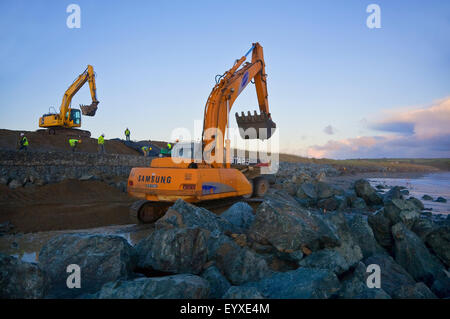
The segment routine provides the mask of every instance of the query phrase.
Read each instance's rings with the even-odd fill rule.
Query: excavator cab
[[[246,116],[243,111],[239,116],[237,112],[235,114],[237,123],[239,130],[240,136],[244,139],[258,139],[262,140],[269,139],[275,131],[276,125],[271,118],[271,114],[269,113],[261,112],[259,115],[255,110],[253,116],[249,110]]]

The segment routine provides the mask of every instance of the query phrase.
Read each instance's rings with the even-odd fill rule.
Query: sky
[[[273,119],[277,124],[280,151],[303,156],[337,158],[424,157],[450,157],[450,1],[355,0],[303,1],[153,1],[47,0],[43,1],[0,0],[0,128],[19,130],[38,130],[38,119],[52,107],[59,109],[64,92],[89,63],[95,67],[99,108],[95,117],[83,117],[82,129],[91,131],[94,137],[104,133],[108,138],[122,137],[126,126],[130,129],[132,139],[170,140],[174,129],[182,127],[193,130],[195,121],[202,122],[205,103],[214,85],[214,75],[223,73],[257,41],[263,46],[268,78],[269,106]],[[233,105],[232,113],[258,109],[254,86],[249,84]],[[67,28],[67,8],[72,2],[81,8],[81,28]],[[370,14],[365,10],[372,3],[380,7],[381,28],[367,28],[366,21]],[[89,88],[86,84],[73,99],[72,106],[91,103]],[[231,126],[236,127],[233,115]]]

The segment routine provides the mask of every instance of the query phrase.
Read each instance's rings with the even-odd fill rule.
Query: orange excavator
[[[136,221],[143,223],[151,223],[162,217],[169,207],[179,198],[192,203],[201,203],[227,199],[264,195],[269,186],[268,181],[261,175],[257,165],[253,167],[231,167],[230,138],[224,138],[224,133],[229,131],[229,114],[232,106],[238,96],[250,82],[254,83],[256,90],[260,113],[235,115],[241,136],[246,139],[269,139],[276,128],[269,111],[266,74],[262,46],[258,43],[254,43],[249,51],[236,62],[233,67],[222,75],[216,76],[216,83],[207,100],[205,108],[201,148],[203,155],[201,159],[183,159],[171,157],[153,159],[150,166],[133,168],[129,175],[127,188],[129,195],[140,199],[131,206],[130,212]],[[251,62],[245,62],[249,53],[253,53]],[[226,153],[224,157],[224,147]]]

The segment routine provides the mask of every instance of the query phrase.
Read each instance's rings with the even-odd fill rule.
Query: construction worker
[[[127,127],[125,131],[126,140],[129,141],[130,141],[130,131]]]
[[[69,139],[69,143],[73,153],[74,151],[75,153],[78,144],[79,144],[83,141],[80,139]]]
[[[25,133],[20,133],[20,137],[19,144],[20,145],[19,150],[27,150],[29,143],[27,137],[23,134]]]
[[[153,149],[149,146],[144,146],[142,147],[141,148],[142,152],[143,150],[144,157],[150,156],[149,155],[150,150],[151,150]]]
[[[104,136],[106,135],[102,134],[98,139],[98,148],[99,154],[103,154],[105,153],[104,142]]]

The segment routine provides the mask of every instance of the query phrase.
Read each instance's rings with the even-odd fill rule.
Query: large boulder
[[[402,188],[398,186],[394,186],[387,192],[383,195],[383,199],[385,202],[389,201],[393,199],[403,199]]]
[[[198,207],[188,203],[180,199],[178,199],[173,206],[170,207],[163,217],[158,220],[155,224],[156,228],[173,228],[196,227],[202,228],[211,231],[218,230],[222,232],[233,230],[233,225],[226,220],[216,215],[204,208]]]
[[[316,184],[312,182],[306,182],[302,184],[301,184],[297,191],[296,195],[298,198],[305,199],[317,200],[318,196],[317,191]]]
[[[222,298],[225,299],[263,299],[263,297],[259,291],[254,287],[235,286],[231,286],[228,290],[223,296]]]
[[[437,275],[436,278],[431,287],[431,289],[438,297],[443,298],[450,298],[450,271],[445,270],[441,270]]]
[[[97,291],[104,283],[121,279],[127,279],[132,277],[136,262],[136,255],[134,249],[123,237],[117,236],[111,236],[80,234],[64,234],[51,239],[44,245],[39,254],[39,265],[45,272],[51,295],[59,297],[72,297],[86,293],[91,293]],[[67,268],[70,264],[75,264],[80,267],[81,277],[81,288],[76,288],[68,289],[66,282],[68,277]]]
[[[392,297],[396,299],[436,299],[437,297],[423,282],[419,282],[412,285],[407,286],[403,286],[396,290]]]
[[[417,207],[417,209],[421,211],[425,209],[424,204],[418,199],[414,197],[410,197],[410,198],[406,200],[411,203]]]
[[[299,206],[293,198],[286,194],[280,195],[276,193],[265,197],[264,202],[257,208],[255,219],[249,230],[249,234],[250,238],[262,244],[270,244],[280,251],[287,252],[292,252],[300,249],[304,246],[312,250],[317,250],[327,247],[333,247],[340,244],[339,238],[327,224],[317,215]]]
[[[362,179],[355,181],[354,188],[357,195],[358,196],[364,199],[368,206],[369,205],[379,205],[383,204],[383,199],[370,184],[367,180]]]
[[[430,253],[421,239],[416,234],[411,231],[402,223],[397,223],[392,228],[392,232],[395,242],[395,246],[394,253],[396,262],[403,266],[416,281],[422,281],[429,286],[431,286],[436,278],[438,273],[444,269],[443,265],[439,261],[435,256]]]
[[[345,259],[347,269],[356,266],[361,259],[362,261],[363,255],[361,249],[358,244],[354,239],[346,217],[343,212],[333,212],[325,215],[324,219],[333,231],[337,234],[340,239],[340,244],[333,249],[341,255]]]
[[[350,229],[353,239],[360,248],[364,258],[366,258],[372,255],[383,251],[383,248],[378,244],[376,240],[372,229],[369,225],[366,216],[357,214],[350,219],[349,224]]]
[[[425,217],[427,218],[420,218],[416,220],[411,228],[411,230],[415,233],[424,241],[426,241],[427,236],[436,229],[436,224],[431,220],[433,219]]]
[[[384,209],[380,209],[374,214],[368,216],[368,222],[373,231],[375,237],[379,245],[391,252],[394,242],[391,232],[392,223],[390,219],[386,217],[384,213]]]
[[[219,247],[217,249],[215,253],[215,259],[217,267],[233,285],[240,285],[247,282],[259,280],[270,275],[271,271],[268,266],[266,260],[248,248],[241,248],[233,242],[225,242]]]
[[[384,215],[389,218],[392,224],[395,224],[401,222],[409,228],[413,226],[416,220],[420,219],[420,212],[417,208],[413,203],[406,200],[400,199],[393,199],[386,202],[384,208]]]
[[[337,294],[337,298],[344,299],[390,299],[391,297],[381,288],[369,288],[367,284],[367,279],[366,266],[360,261],[351,274],[347,274],[341,281],[341,287]]]
[[[217,299],[222,297],[228,290],[232,286],[229,282],[222,274],[217,267],[213,265],[207,268],[201,275],[201,277],[208,281],[210,287],[209,298]]]
[[[136,246],[136,250],[138,255],[138,268],[150,269],[174,273],[188,273],[197,274],[201,272],[203,266],[207,260],[207,246],[210,233],[208,230],[197,228],[176,228],[172,229],[162,229],[156,230],[146,238],[141,240]]]
[[[220,215],[220,217],[226,220],[231,224],[232,224],[235,232],[243,232],[247,231],[254,219],[255,218],[253,208],[248,204],[244,202],[239,202],[234,204],[227,210]]]
[[[269,277],[256,282],[246,284],[247,287],[255,287],[265,298],[284,299],[325,299],[329,298],[339,290],[340,286],[339,280],[333,272],[323,269],[303,268],[299,268],[295,270],[282,273],[276,273]]]
[[[450,226],[441,226],[432,230],[427,234],[426,239],[426,243],[440,259],[447,267],[450,267]]]
[[[304,258],[299,262],[299,266],[307,268],[327,269],[339,275],[347,271],[350,266],[341,254],[335,250],[331,249],[324,249],[312,253],[305,258]]]
[[[209,292],[209,285],[207,281],[199,276],[188,274],[181,274],[177,275],[153,278],[140,278],[128,281],[121,280],[105,284],[101,289],[94,297],[101,299],[201,299],[208,298]]]
[[[31,299],[42,298],[45,296],[47,287],[44,274],[40,268],[36,264],[24,262],[14,257],[0,253],[0,299]]]
[[[381,253],[369,257],[364,260],[364,264],[367,266],[374,264],[380,266],[381,284],[381,288],[385,291],[391,296],[395,296],[398,289],[402,287],[406,287],[414,285],[416,283],[414,279],[404,268],[394,261],[394,259],[387,254]]]

